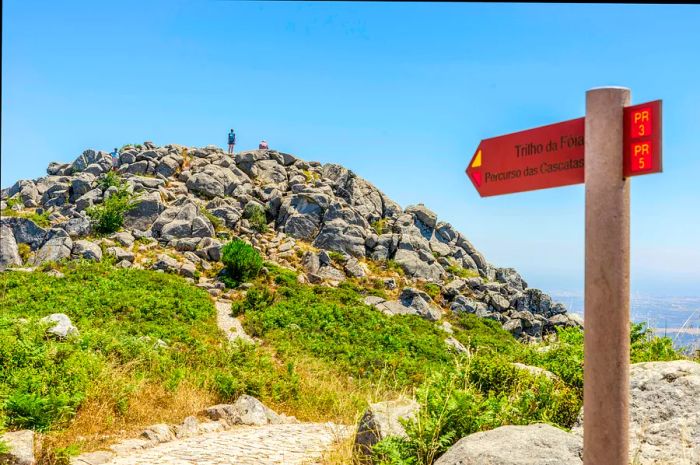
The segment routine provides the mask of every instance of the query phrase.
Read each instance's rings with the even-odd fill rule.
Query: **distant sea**
[[[631,296],[631,320],[636,323],[644,322],[660,336],[667,336],[671,338],[677,348],[682,348],[690,352],[700,349],[700,297],[680,297],[676,296],[668,297],[635,295]],[[583,316],[583,292],[551,291],[549,293],[555,301],[563,303],[570,312]]]

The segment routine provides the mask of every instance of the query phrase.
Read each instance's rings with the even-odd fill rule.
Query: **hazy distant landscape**
[[[659,335],[667,335],[673,339],[676,346],[681,347],[688,346],[691,350],[700,349],[700,297],[682,296],[654,296],[637,294],[631,296],[631,318],[633,322],[645,322],[650,327],[654,328]],[[554,291],[550,293],[554,299],[563,303],[570,312],[583,315],[583,293],[570,291]]]

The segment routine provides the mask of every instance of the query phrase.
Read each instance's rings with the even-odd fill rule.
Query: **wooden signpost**
[[[576,184],[585,182],[585,212],[584,383],[584,465],[628,465],[629,391],[629,237],[629,177],[662,172],[661,100],[630,106],[630,89],[616,87],[604,87],[589,90],[586,94],[586,113],[585,117],[482,140],[466,169],[466,174],[482,197]]]

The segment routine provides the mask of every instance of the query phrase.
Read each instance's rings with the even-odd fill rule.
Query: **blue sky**
[[[253,148],[263,137],[274,147],[308,160],[341,163],[372,182],[403,206],[423,202],[466,234],[494,265],[517,267],[531,285],[548,290],[579,290],[583,288],[584,194],[583,185],[481,199],[463,174],[465,166],[481,139],[584,115],[584,91],[604,84],[631,87],[633,102],[664,99],[664,173],[632,179],[632,288],[635,293],[662,295],[700,295],[700,85],[700,6],[481,4],[296,3],[140,1],[98,2],[3,1],[2,66],[2,187],[19,179],[41,177],[49,161],[70,161],[86,148],[107,149],[150,139],[158,144],[224,145],[227,129],[236,128],[241,148]]]

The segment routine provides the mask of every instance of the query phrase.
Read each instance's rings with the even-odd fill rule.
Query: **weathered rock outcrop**
[[[371,404],[365,412],[359,423],[355,440],[355,451],[361,457],[371,454],[371,447],[378,442],[390,436],[406,437],[406,433],[403,426],[399,420],[404,420],[412,418],[420,408],[419,404],[413,400],[409,399],[400,399],[398,400],[388,401]]]
[[[680,465],[695,465],[700,463],[700,363],[684,360],[666,362],[652,362],[632,364],[630,372],[630,388],[631,392],[630,411],[630,456],[633,463],[641,465],[653,465],[658,463]],[[583,434],[583,409],[578,424],[572,431],[579,436]]]
[[[125,250],[133,245],[133,239],[155,239],[160,246],[196,254],[169,267],[165,258],[156,266],[194,279],[196,268],[221,259],[216,227],[223,226],[259,246],[264,245],[270,258],[283,260],[293,254],[294,241],[275,241],[264,244],[250,220],[242,214],[250,204],[265,208],[265,222],[279,233],[306,242],[324,251],[341,253],[344,258],[338,263],[327,261],[315,265],[313,259],[305,259],[308,282],[337,284],[347,278],[368,276],[364,260],[392,261],[403,269],[409,281],[401,283],[415,290],[396,301],[374,302],[376,307],[390,314],[412,313],[431,320],[441,318],[441,307],[497,320],[519,339],[536,339],[560,326],[579,326],[580,322],[565,313],[565,308],[537,289],[531,289],[514,268],[494,268],[464,236],[423,204],[401,207],[368,182],[342,166],[303,161],[291,155],[271,150],[251,150],[231,156],[214,146],[199,148],[171,144],[159,147],[149,142],[141,146],[125,146],[120,152],[116,168],[129,190],[138,196],[138,203],[124,215],[124,228],[132,240],[102,245],[91,239],[92,225],[85,211],[102,203],[118,190],[104,182],[105,173],[113,167],[109,153],[87,149],[70,164],[50,163],[46,176],[35,180],[21,180],[1,192],[2,201],[13,199],[13,217],[3,217],[0,268],[20,265],[17,244],[28,244],[32,252],[28,262],[35,265],[70,258],[101,259],[101,249],[118,258],[120,266],[132,266],[133,260]],[[418,281],[430,281],[440,286],[443,295],[434,301],[416,290]],[[21,217],[24,210],[46,214],[52,225],[42,229],[29,219]]]
[[[582,444],[576,436],[548,424],[535,424],[524,426],[504,426],[488,431],[471,434],[461,439],[436,461],[435,465],[576,465],[582,464]]]

